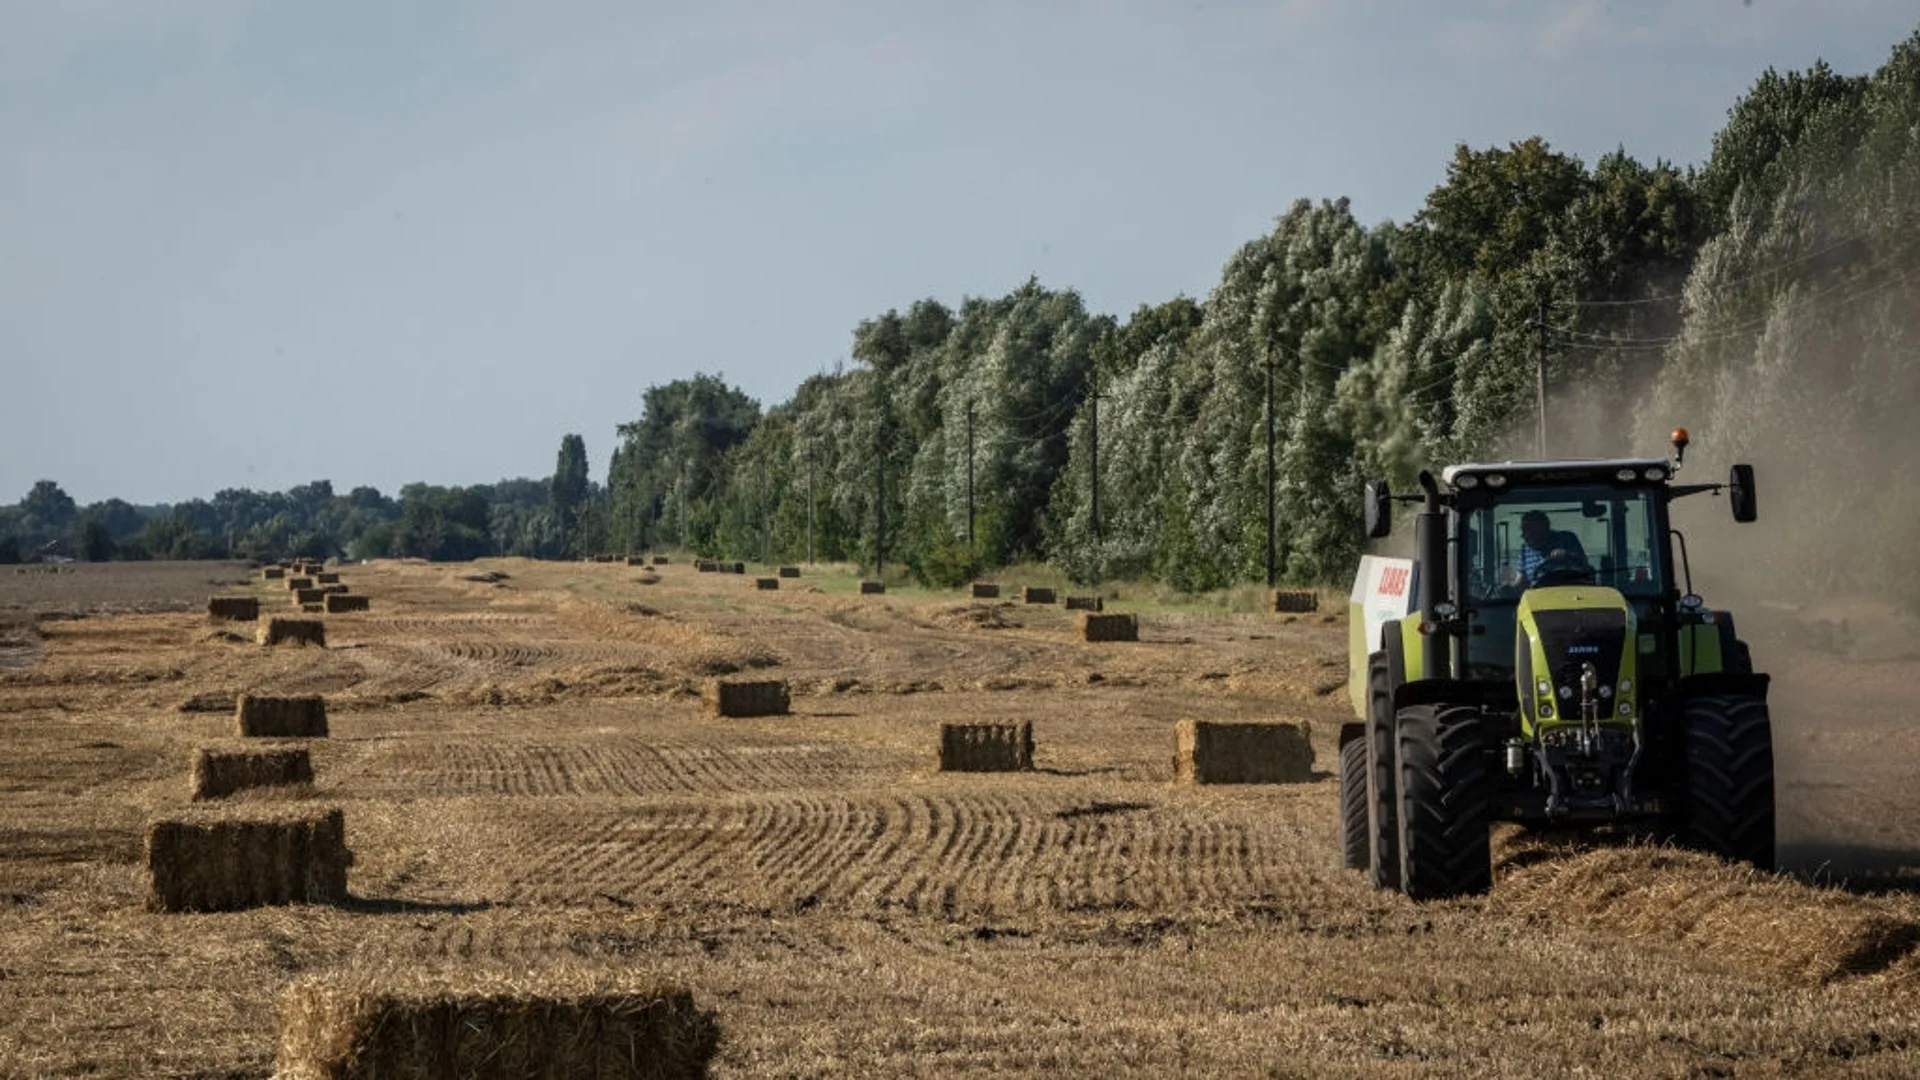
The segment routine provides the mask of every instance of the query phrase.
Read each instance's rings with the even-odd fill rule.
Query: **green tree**
[[[567,434],[562,438],[555,471],[550,481],[551,507],[560,533],[568,547],[557,554],[589,554],[593,552],[576,546],[579,518],[588,493],[588,465],[584,441],[579,434]]]

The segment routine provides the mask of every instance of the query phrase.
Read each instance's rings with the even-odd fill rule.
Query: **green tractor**
[[[1688,441],[1681,429],[1673,434],[1674,458],[1463,464],[1420,476],[1421,493],[1395,497],[1380,480],[1367,484],[1365,518],[1370,538],[1388,536],[1393,501],[1418,501],[1414,559],[1365,558],[1353,591],[1351,691],[1359,722],[1344,724],[1340,735],[1342,832],[1346,866],[1370,872],[1375,884],[1421,900],[1482,893],[1491,886],[1490,825],[1505,820],[1542,828],[1623,825],[1771,871],[1775,852],[1773,763],[1767,675],[1757,673],[1729,614],[1710,610],[1692,588],[1685,538],[1668,522],[1674,500],[1725,491],[1736,522],[1756,520],[1752,467],[1735,465],[1727,484],[1676,484]]]

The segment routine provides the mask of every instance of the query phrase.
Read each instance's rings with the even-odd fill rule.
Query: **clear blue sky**
[[[408,480],[466,483],[551,472],[561,434],[582,433],[597,477],[645,385],[717,370],[769,405],[844,356],[858,320],[919,299],[1005,294],[1032,273],[1110,313],[1211,289],[1225,260],[1298,197],[1350,197],[1363,220],[1406,219],[1439,181],[1453,144],[1500,145],[1535,134],[1590,161],[1619,144],[1646,160],[1702,161],[1728,107],[1766,66],[1870,71],[1920,22],[1912,0],[1603,2],[1371,0],[851,3],[443,0],[0,0],[0,502],[47,476],[81,500],[177,501],[228,487],[276,489],[318,478],[393,491]]]

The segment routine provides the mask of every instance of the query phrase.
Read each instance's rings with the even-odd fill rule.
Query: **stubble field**
[[[266,1077],[273,1071],[273,999],[296,976],[342,968],[517,972],[599,966],[651,972],[689,986],[724,1028],[719,1077],[970,1075],[1427,1077],[1474,1076],[1920,1076],[1920,902],[1901,890],[1920,838],[1906,780],[1920,749],[1899,705],[1920,664],[1805,655],[1756,633],[1756,660],[1776,674],[1782,849],[1801,876],[1771,878],[1652,848],[1582,850],[1537,837],[1502,835],[1491,897],[1423,906],[1377,892],[1337,863],[1335,739],[1346,710],[1344,617],[1150,615],[1138,644],[1085,645],[1062,609],[922,594],[856,597],[844,576],[809,576],[762,594],[745,578],[667,566],[653,585],[627,566],[494,562],[460,566],[384,563],[341,570],[373,612],[327,616],[328,648],[258,648],[249,632],[166,607],[136,569],[82,567],[72,596],[39,582],[0,580],[9,662],[0,669],[0,1076]],[[332,736],[312,743],[315,785],[287,796],[344,807],[353,862],[348,903],[189,916],[144,911],[143,824],[186,804],[193,748],[231,736],[238,693],[325,694]],[[1172,784],[1173,726],[1179,718],[1308,720],[1319,763],[1308,785],[1191,788]],[[1036,769],[1024,774],[948,775],[934,768],[937,725],[952,720],[1032,720]],[[707,717],[697,696],[704,679],[736,672],[789,680],[792,715],[746,720]],[[1818,887],[1842,873],[1874,889]],[[285,591],[256,587],[274,611]]]

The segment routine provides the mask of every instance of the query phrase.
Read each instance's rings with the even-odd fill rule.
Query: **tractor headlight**
[[[1540,717],[1544,719],[1551,719],[1555,715],[1554,708],[1551,703],[1542,703],[1539,712]]]
[[[1564,685],[1559,688],[1558,693],[1559,697],[1563,700],[1571,700],[1573,696],[1574,692],[1571,686]]]
[[[1598,689],[1598,694],[1600,698],[1607,699],[1612,697],[1613,691],[1612,687],[1605,685],[1601,685]]]
[[[1616,472],[1616,478],[1623,482],[1631,482],[1637,478],[1636,472],[1630,468],[1622,468]]]
[[[1552,685],[1546,680],[1542,679],[1537,681],[1537,690],[1540,695],[1550,695],[1552,692]]]
[[[1631,691],[1633,683],[1631,679],[1622,679],[1619,684],[1619,692],[1625,694]]]
[[[1630,716],[1633,712],[1633,708],[1630,702],[1621,701],[1618,706],[1618,713],[1623,716]]]
[[[1489,475],[1485,478],[1485,482],[1492,488],[1501,488],[1507,485],[1507,478],[1502,474],[1495,473]]]
[[[1464,490],[1475,488],[1479,486],[1480,478],[1474,474],[1464,474],[1457,477],[1455,481],[1455,487]]]
[[[1646,480],[1653,481],[1661,481],[1666,479],[1667,475],[1667,470],[1661,466],[1654,466],[1646,469],[1642,474]]]

